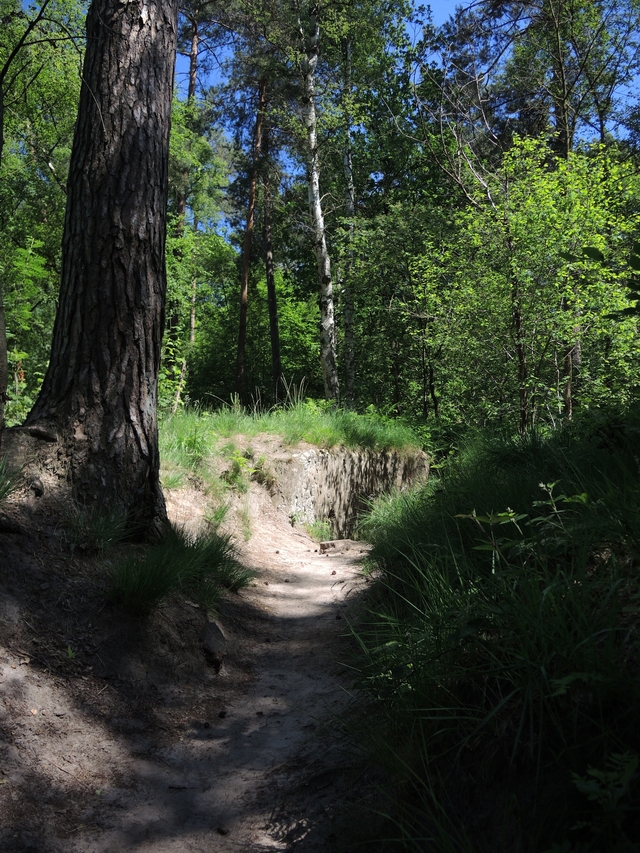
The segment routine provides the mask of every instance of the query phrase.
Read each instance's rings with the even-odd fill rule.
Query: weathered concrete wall
[[[345,538],[353,535],[358,514],[365,509],[367,501],[381,493],[404,489],[413,484],[426,480],[429,470],[428,457],[420,451],[414,451],[410,454],[395,451],[381,452],[341,448],[328,450],[312,449],[292,453],[287,459],[270,459],[278,483],[272,491],[272,500],[277,507],[284,509],[295,522],[308,524],[317,521],[327,521],[332,525],[335,538]]]

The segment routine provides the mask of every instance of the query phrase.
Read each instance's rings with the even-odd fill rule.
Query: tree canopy
[[[431,25],[428,9],[371,0],[355,3],[236,2],[184,4],[180,14],[178,68],[189,84],[174,93],[169,171],[166,319],[160,370],[159,405],[169,411],[191,402],[214,406],[229,401],[240,388],[245,402],[274,403],[291,382],[313,396],[408,419],[428,434],[449,435],[469,426],[495,423],[508,430],[553,429],[613,397],[621,403],[634,399],[640,379],[636,314],[627,312],[628,257],[640,232],[637,135],[640,8],[636,1],[533,0],[526,3],[477,2],[462,6],[440,29]],[[71,143],[80,88],[82,4],[53,0],[27,9],[3,0],[0,58],[4,112],[0,194],[0,262],[7,330],[7,423],[20,423],[33,405],[47,369],[61,264],[60,249]],[[584,247],[595,247],[607,258],[604,266],[582,255]]]

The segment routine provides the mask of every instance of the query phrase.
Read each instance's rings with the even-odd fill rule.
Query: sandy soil
[[[207,616],[187,601],[170,602],[141,622],[106,603],[101,562],[74,551],[41,499],[26,496],[9,508],[0,537],[0,851],[45,853],[177,853],[292,850],[325,852],[337,848],[349,800],[357,798],[363,772],[340,734],[342,724],[336,719],[350,703],[349,679],[336,661],[344,656],[344,636],[349,612],[364,584],[357,565],[365,546],[347,542],[322,554],[318,545],[275,510],[265,490],[255,484],[238,502],[239,515],[252,526],[248,543],[238,534],[243,561],[260,571],[254,586],[231,598],[219,619],[227,640],[227,655],[219,672],[207,664],[199,636]],[[202,512],[203,496],[194,491],[169,494],[169,509],[178,522],[190,521]]]

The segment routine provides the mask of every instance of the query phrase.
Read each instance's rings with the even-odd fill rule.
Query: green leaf
[[[561,258],[571,263],[577,262],[582,259],[568,252],[560,252],[559,254]]]

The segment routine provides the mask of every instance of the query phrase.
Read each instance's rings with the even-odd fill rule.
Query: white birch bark
[[[356,372],[355,353],[355,307],[351,279],[353,268],[353,251],[352,244],[354,232],[355,202],[355,188],[353,174],[353,163],[352,159],[350,99],[352,85],[351,80],[351,46],[348,40],[344,43],[345,81],[345,93],[347,101],[347,109],[345,115],[345,130],[344,171],[346,186],[345,209],[346,216],[349,221],[348,230],[348,247],[342,296],[344,307],[344,344],[345,394],[347,406],[352,406],[355,399],[355,376]]]
[[[338,402],[340,393],[336,361],[336,338],[332,276],[330,258],[327,245],[320,187],[320,169],[318,152],[317,123],[315,100],[315,74],[318,60],[320,40],[320,30],[317,12],[313,8],[309,13],[310,31],[306,36],[300,15],[298,21],[302,52],[300,67],[303,85],[302,110],[306,134],[307,174],[312,237],[317,261],[320,311],[320,352],[326,398]]]

